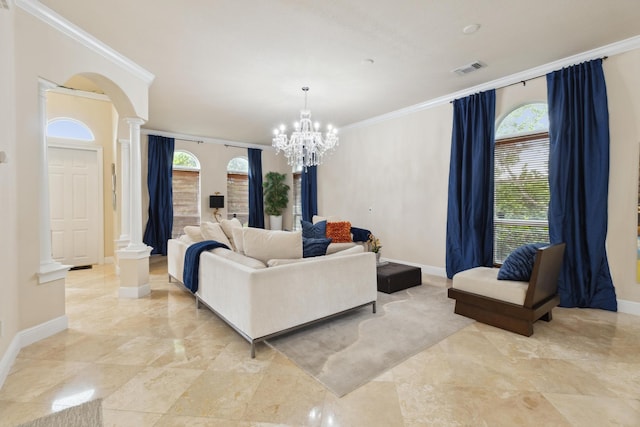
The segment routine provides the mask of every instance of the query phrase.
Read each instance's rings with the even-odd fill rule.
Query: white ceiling
[[[187,0],[179,1],[137,0],[40,0],[44,4],[155,75],[150,91],[149,121],[144,128],[252,143],[270,143],[273,128],[283,122],[289,125],[297,119],[304,102],[302,86],[309,86],[309,104],[314,120],[340,127],[423,102],[596,48],[640,34],[640,0],[630,0],[309,0]],[[477,60],[489,65],[464,77],[451,70]],[[480,31],[470,35],[463,34],[462,28],[470,24],[481,24]]]

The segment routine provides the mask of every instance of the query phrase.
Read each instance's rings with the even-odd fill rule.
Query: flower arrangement
[[[382,247],[382,246],[379,239],[372,234],[369,234],[369,238],[368,241],[370,248],[371,252],[378,253]]]

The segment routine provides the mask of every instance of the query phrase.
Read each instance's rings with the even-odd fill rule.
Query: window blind
[[[499,265],[516,248],[525,243],[549,242],[547,213],[549,202],[548,166],[549,150],[549,141],[547,133],[497,140],[495,146],[494,171],[494,262]]]

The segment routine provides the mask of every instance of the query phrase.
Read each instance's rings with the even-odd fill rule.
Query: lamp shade
[[[224,208],[224,195],[210,195],[209,200],[209,204],[210,208]]]

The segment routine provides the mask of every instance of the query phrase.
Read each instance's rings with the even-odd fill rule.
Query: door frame
[[[70,139],[53,137],[47,137],[47,149],[51,148],[55,148],[90,151],[96,152],[97,162],[98,184],[98,226],[99,230],[98,241],[98,264],[105,264],[104,249],[104,236],[105,232],[104,209],[104,178],[103,155],[103,147],[97,143],[89,141],[78,141]],[[47,174],[49,173],[47,164]]]

